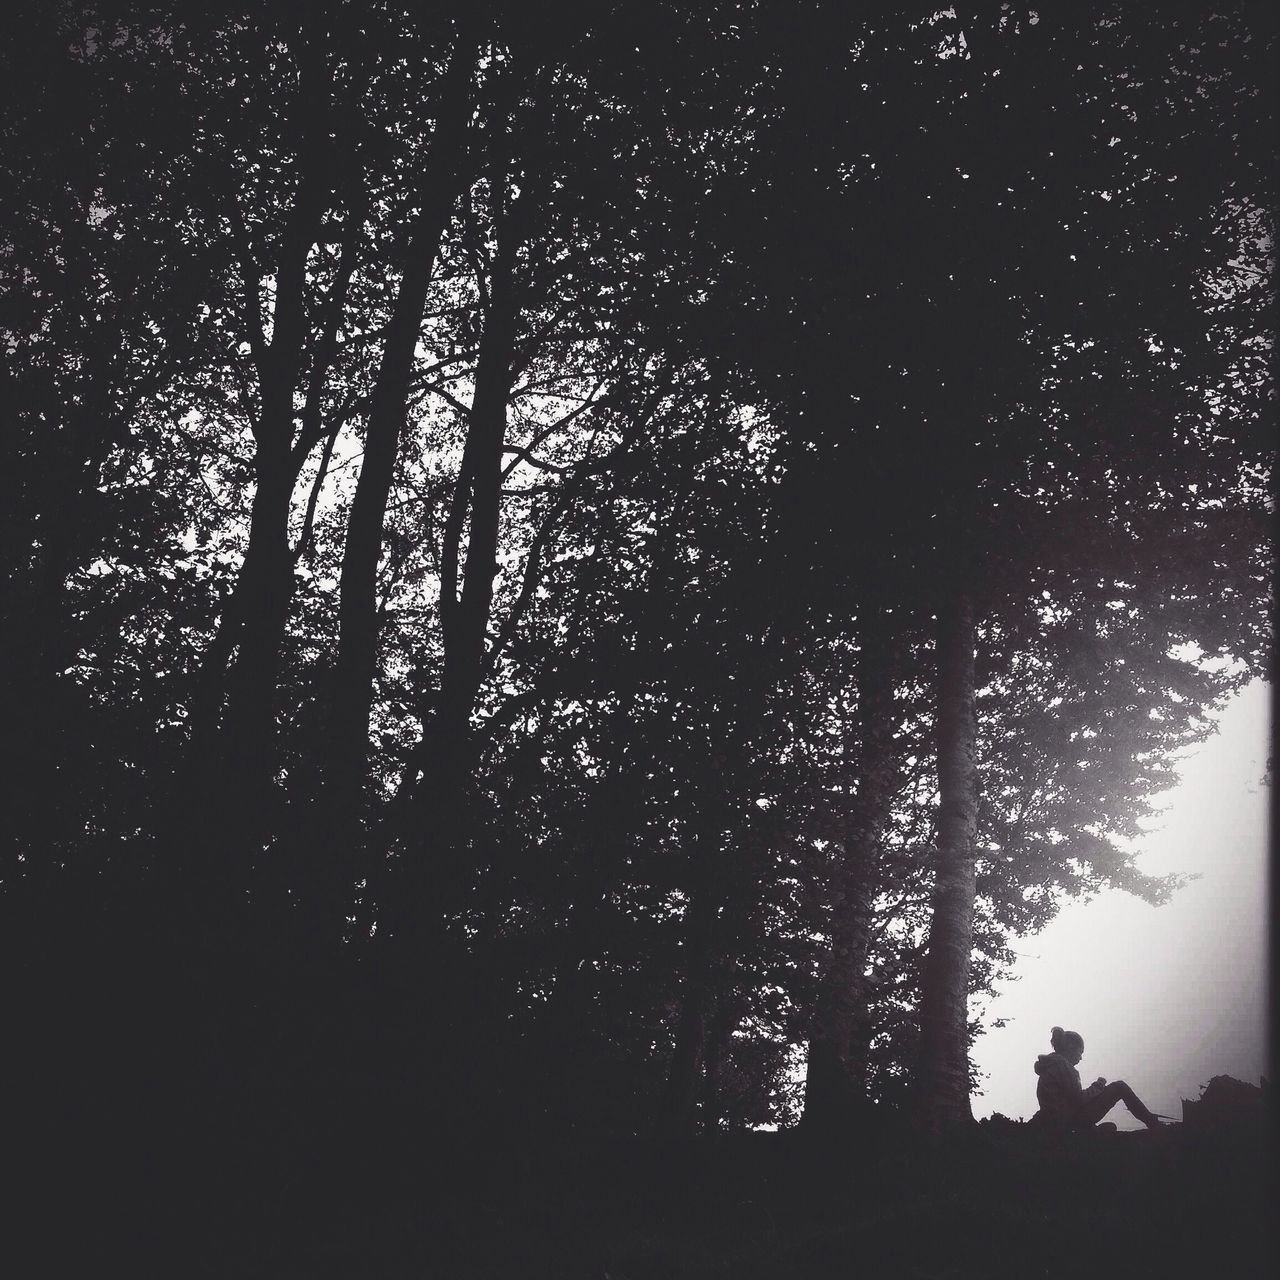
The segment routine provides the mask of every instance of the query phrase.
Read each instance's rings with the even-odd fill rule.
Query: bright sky
[[[1049,1030],[1054,1024],[1081,1032],[1087,1049],[1078,1069],[1085,1085],[1099,1076],[1126,1080],[1150,1109],[1181,1120],[1181,1098],[1195,1099],[1212,1075],[1228,1074],[1256,1084],[1267,1067],[1268,786],[1262,783],[1267,761],[1271,688],[1259,680],[1242,691],[1220,713],[1218,734],[1186,754],[1179,784],[1163,798],[1166,805],[1139,845],[1139,866],[1150,873],[1197,873],[1201,876],[1157,909],[1118,891],[1066,906],[1045,932],[1015,943],[1019,956],[1014,979],[1000,985],[985,1017],[1009,1019],[1005,1027],[981,1035],[973,1052],[985,1079],[973,1110],[979,1118],[997,1111],[1012,1118],[1028,1118],[1036,1111],[1034,1058],[1049,1051]],[[1139,1127],[1121,1103],[1108,1117],[1123,1129]]]

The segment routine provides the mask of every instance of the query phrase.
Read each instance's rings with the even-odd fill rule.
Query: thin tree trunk
[[[469,81],[474,65],[474,45],[465,40],[455,49],[443,93],[444,98],[420,191],[420,206],[387,334],[368,419],[363,461],[350,513],[340,581],[339,638],[329,719],[325,811],[331,848],[325,898],[341,893],[355,879],[355,847],[359,839],[368,766],[368,738],[378,636],[377,575],[382,551],[385,515],[405,419],[415,350],[435,262],[460,185],[470,101]]]
[[[976,887],[975,854],[978,795],[975,665],[976,627],[972,597],[961,590],[945,600],[939,611],[937,651],[937,755],[940,799],[936,879],[927,957],[922,978],[920,1017],[921,1028],[915,1102],[916,1119],[927,1132],[941,1131],[972,1120],[969,1087],[967,1003]]]
[[[467,723],[481,683],[497,565],[497,551],[501,497],[501,463],[511,386],[516,314],[512,275],[514,245],[500,251],[493,275],[491,303],[480,348],[472,409],[443,562],[441,613],[446,658],[442,675],[439,720],[446,731],[460,731]],[[454,518],[463,511],[467,517],[467,543],[461,590],[458,594],[460,520]]]
[[[705,1039],[702,1100],[702,1133],[709,1135],[718,1133],[723,1122],[724,1106],[722,1081],[724,1060],[731,1036],[732,1024],[721,1004],[709,1021]]]
[[[655,1131],[658,1136],[669,1138],[690,1136],[695,1130],[696,1107],[707,1039],[707,1021],[711,999],[711,962],[714,944],[713,935],[717,912],[715,898],[703,873],[704,869],[699,869],[688,910],[685,939],[685,967],[680,1006],[667,1078],[656,1119]],[[698,859],[707,851],[694,850]]]
[[[870,1031],[869,986],[866,974],[883,833],[890,817],[897,775],[893,751],[894,707],[889,617],[873,610],[861,625],[855,769],[858,789],[850,802],[832,902],[830,949],[820,983],[809,1050],[803,1121],[807,1126],[830,1126],[847,1122],[865,1097]]]

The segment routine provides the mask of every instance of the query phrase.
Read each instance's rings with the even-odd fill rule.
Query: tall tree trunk
[[[250,516],[249,541],[236,583],[204,660],[191,710],[188,756],[177,792],[171,840],[186,847],[197,866],[196,877],[209,899],[201,914],[234,907],[249,887],[246,875],[263,840],[273,789],[277,684],[282,647],[294,589],[294,559],[287,540],[292,495],[306,452],[295,447],[294,395],[301,376],[308,324],[306,312],[306,264],[329,188],[316,171],[317,159],[304,147],[303,171],[284,235],[276,281],[271,342],[262,338],[251,265],[245,261],[247,322],[258,350],[259,406],[254,428],[256,485]]]
[[[656,1118],[655,1131],[658,1136],[671,1138],[691,1135],[695,1131],[696,1108],[707,1040],[707,1022],[711,1000],[711,973],[717,905],[705,867],[698,867],[689,905],[685,933],[685,965],[680,1006],[667,1078]],[[695,858],[701,861],[708,850],[695,848]]]
[[[847,1122],[865,1098],[870,1031],[869,988],[866,972],[883,834],[890,817],[897,776],[894,754],[894,693],[891,666],[892,644],[891,619],[880,610],[871,610],[861,624],[855,758],[850,763],[857,779],[857,791],[850,801],[831,907],[831,942],[818,993],[808,1058],[803,1121],[806,1126],[830,1126]]]
[[[244,902],[247,891],[261,897],[267,886],[252,883],[257,851],[269,820],[273,781],[277,687],[283,637],[294,588],[294,560],[288,544],[288,519],[295,472],[277,458],[274,465],[260,455],[248,547],[233,591],[206,656],[192,713],[188,754],[174,798],[171,839],[184,853],[180,868],[175,859],[171,872],[186,881],[191,910],[209,918],[214,929],[224,928],[225,914]]]
[[[188,758],[176,794],[173,836],[191,849],[200,894],[208,894],[215,925],[222,908],[239,906],[250,883],[249,872],[268,834],[267,820],[274,794],[277,688],[282,651],[294,590],[294,557],[287,540],[294,488],[309,451],[319,439],[319,393],[336,349],[335,339],[353,261],[348,241],[314,347],[309,389],[303,368],[313,320],[308,307],[308,260],[335,189],[336,171],[331,139],[330,85],[326,78],[322,26],[302,26],[294,39],[299,68],[297,182],[282,229],[275,274],[269,342],[260,312],[258,268],[236,209],[243,287],[243,326],[258,369],[258,410],[254,424],[256,489],[251,510],[248,545],[236,584],[205,657],[191,710]],[[283,905],[284,876],[277,873],[269,887],[261,876],[253,889],[258,898],[272,894]],[[295,408],[295,396],[308,391],[301,416]],[[339,161],[350,161],[353,155],[344,148]]]
[[[967,1003],[976,887],[975,856],[978,798],[975,668],[976,627],[973,600],[968,593],[959,590],[945,600],[939,610],[937,649],[937,757],[940,798],[936,876],[932,917],[922,984],[920,1015],[921,1030],[914,1104],[917,1122],[927,1131],[936,1132],[973,1120],[969,1092]]]
[[[516,314],[512,273],[514,245],[500,252],[494,271],[491,302],[480,350],[468,432],[443,559],[441,614],[445,653],[438,718],[447,735],[464,731],[482,681],[486,638],[497,571],[497,550],[501,501],[501,464],[511,386]],[[461,518],[464,512],[467,523],[467,540],[461,592],[457,591]]]
[[[719,1132],[724,1118],[723,1078],[723,1066],[732,1031],[732,1022],[721,1000],[707,1027],[704,1053],[702,1103],[702,1133],[709,1135]]]
[[[281,456],[260,456],[248,545],[236,594],[236,654],[226,679],[226,696],[215,773],[234,787],[238,802],[230,807],[231,831],[251,841],[261,832],[272,787],[278,679],[282,646],[295,585],[293,558],[288,539],[288,524],[296,471],[284,450]]]
[[[483,679],[487,637],[496,575],[501,493],[501,465],[506,432],[518,311],[513,273],[516,242],[501,234],[493,267],[464,450],[445,528],[441,556],[440,608],[444,661],[436,704],[408,770],[404,801],[397,806],[403,816],[413,815],[415,856],[402,858],[394,874],[400,883],[393,900],[383,899],[380,910],[401,939],[435,933],[437,921],[428,920],[428,902],[435,913],[456,899],[464,872],[455,852],[471,767],[470,717]],[[424,856],[427,848],[433,852],[429,869]],[[465,561],[461,548],[466,530]]]
[[[474,66],[474,44],[463,40],[454,51],[443,94],[443,101],[419,194],[421,202],[386,338],[368,420],[363,461],[349,517],[340,581],[339,640],[329,716],[324,809],[331,855],[321,873],[322,908],[327,910],[336,894],[344,916],[347,904],[344,898],[354,880],[368,766],[368,737],[378,636],[377,573],[382,551],[385,515],[405,419],[415,350],[435,262],[460,184],[470,102],[469,80]]]
[[[654,1130],[659,1137],[670,1138],[690,1136],[695,1130],[695,1110],[706,1042],[706,1022],[709,1000],[709,987],[705,972],[692,967],[685,976],[671,1059]]]

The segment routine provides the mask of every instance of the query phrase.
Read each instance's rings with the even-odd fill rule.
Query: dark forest
[[[1042,1148],[1022,1124],[973,1121],[975,1004],[1065,901],[1115,887],[1160,903],[1179,883],[1140,870],[1128,845],[1225,698],[1270,669],[1275,25],[1266,5],[877,5],[758,0],[436,5],[395,0],[19,0],[9,8],[0,87],[0,730],[5,826],[0,874],[10,1158],[25,1190],[11,1205],[53,1276],[127,1260],[138,1275],[673,1277],[1095,1275],[1253,1274],[1237,1254],[1270,1211],[1252,1137],[1169,1130]]]

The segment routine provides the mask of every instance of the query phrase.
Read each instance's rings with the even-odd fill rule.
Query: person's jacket
[[[1042,1122],[1064,1127],[1072,1127],[1082,1107],[1083,1092],[1078,1071],[1061,1053],[1039,1055],[1034,1065],[1038,1080],[1036,1094],[1040,1110],[1039,1117]]]

